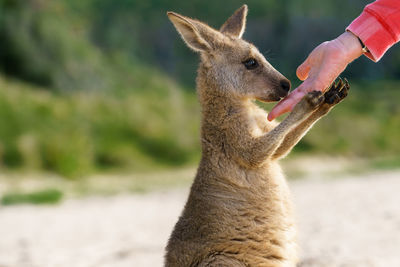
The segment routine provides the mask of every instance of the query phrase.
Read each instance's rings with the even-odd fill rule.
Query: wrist
[[[338,37],[336,39],[342,46],[342,48],[345,52],[346,58],[348,58],[350,62],[359,57],[363,54],[363,48],[357,36],[352,33],[348,31],[346,31]]]

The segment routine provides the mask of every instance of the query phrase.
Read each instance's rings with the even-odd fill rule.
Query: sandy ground
[[[0,267],[131,267],[162,266],[163,248],[186,199],[187,188],[141,195],[122,195],[109,197],[68,200],[57,206],[26,206],[0,207]],[[299,221],[299,241],[301,249],[302,267],[308,266],[333,267],[343,266],[352,267],[400,267],[400,172],[385,172],[353,177],[326,180],[316,179],[299,180],[291,183]]]

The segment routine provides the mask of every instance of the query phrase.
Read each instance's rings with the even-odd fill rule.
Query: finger
[[[285,103],[285,100],[283,100],[275,106],[268,114],[267,120],[271,121],[283,114],[290,111],[290,105]]]
[[[309,74],[310,68],[311,68],[311,64],[309,62],[309,57],[297,68],[296,73],[297,77],[301,80],[303,81],[306,80]]]
[[[291,98],[287,100],[287,104],[289,107],[289,111],[291,111],[296,104],[310,91],[308,90],[301,90],[297,89],[297,91],[292,93]]]
[[[300,101],[307,92],[297,89],[296,89],[287,97],[281,101],[272,109],[268,115],[268,120],[271,121],[277,117],[287,112],[291,111],[296,104]]]

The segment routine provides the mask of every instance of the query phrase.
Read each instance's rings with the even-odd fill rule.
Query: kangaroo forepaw
[[[293,111],[306,113],[310,112],[318,108],[324,101],[324,96],[322,92],[320,91],[313,91],[308,93],[307,93],[295,107]]]
[[[304,98],[310,109],[311,110],[313,110],[317,108],[323,102],[325,97],[324,96],[321,91],[311,91],[313,92],[309,92]]]
[[[292,111],[293,116],[296,116],[296,119],[301,120],[301,119],[306,117],[307,116],[319,107],[324,101],[324,96],[322,92],[320,91],[313,91],[308,93],[302,98],[300,102],[296,104]]]
[[[335,105],[342,101],[348,94],[348,92],[350,88],[349,84],[346,78],[345,77],[343,81],[340,77],[337,82],[333,82],[329,89],[325,92],[324,97],[325,99],[324,103],[326,103],[330,105],[331,106]]]

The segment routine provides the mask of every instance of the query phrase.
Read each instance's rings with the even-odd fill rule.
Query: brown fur
[[[313,124],[317,120],[347,95],[348,86],[342,82],[333,86],[325,96],[320,92],[312,92],[302,99],[284,121],[278,124],[267,122],[267,113],[256,105],[252,100],[276,101],[287,95],[289,81],[271,66],[253,45],[241,39],[245,26],[247,6],[243,6],[217,31],[203,23],[168,11],[168,16],[189,47],[200,53],[201,57],[197,80],[197,89],[202,111],[201,135],[202,149],[202,158],[186,204],[183,212],[173,231],[166,249],[165,266],[171,267],[186,266],[268,266],[272,267],[295,266],[297,260],[296,235],[289,190],[277,160],[287,154]],[[249,71],[242,62],[250,58],[256,59],[260,65],[256,68]]]

